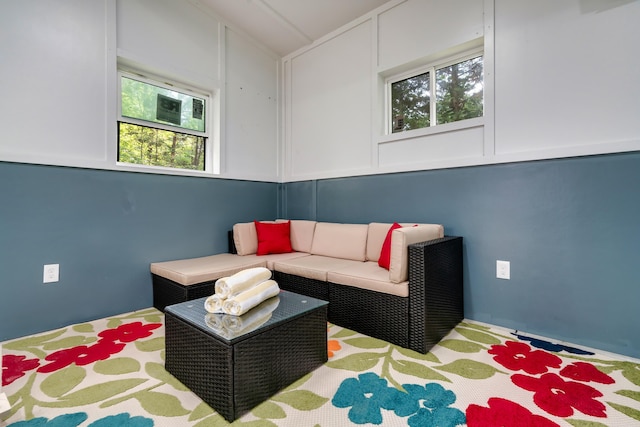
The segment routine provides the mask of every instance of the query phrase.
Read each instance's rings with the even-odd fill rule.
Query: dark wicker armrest
[[[439,239],[413,244],[408,247],[409,255],[409,345],[411,349],[423,353],[427,352],[464,318],[463,301],[463,268],[462,237],[447,236]]]

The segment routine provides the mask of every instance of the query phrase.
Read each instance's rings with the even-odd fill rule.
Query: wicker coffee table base
[[[165,313],[166,339],[166,369],[227,420],[231,422],[295,381],[320,366],[327,361],[327,308],[326,306],[274,327],[233,345],[228,345],[168,312]]]

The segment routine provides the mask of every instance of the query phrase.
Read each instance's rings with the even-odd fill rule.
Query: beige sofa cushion
[[[310,253],[315,229],[316,225],[316,221],[304,220],[290,220],[290,235],[291,245],[294,251]],[[279,219],[275,222],[286,222],[286,219]]]
[[[274,270],[284,273],[322,281],[327,281],[327,272],[331,270],[337,270],[353,264],[361,264],[361,262],[322,256],[318,255],[311,255],[283,261],[278,261],[274,262]]]
[[[150,264],[150,272],[183,285],[190,285],[210,281],[229,276],[247,268],[262,267],[266,267],[266,260],[255,257],[244,257],[233,254],[225,254],[227,253],[203,257],[154,263]]]
[[[368,231],[366,251],[366,261],[378,261],[383,243],[392,224],[390,223],[370,223],[368,226]]]
[[[385,293],[402,297],[407,297],[409,293],[408,281],[404,281],[399,283],[394,283],[389,280],[389,272],[385,269],[379,266],[376,261],[369,261],[350,265],[336,270],[328,271],[327,276],[328,282],[344,285]]]
[[[379,259],[383,243],[389,230],[393,223],[374,223],[376,222],[368,224],[367,251],[366,253],[367,257],[367,261],[378,261]],[[398,223],[403,227],[408,227],[426,225],[434,225],[432,224],[410,223]]]
[[[238,223],[233,225],[233,237],[236,250],[238,255],[245,255],[256,254],[258,246],[257,232],[253,221],[248,223]]]
[[[364,224],[349,224],[318,222],[316,225],[311,250],[311,254],[358,261],[365,261],[366,257],[366,248],[368,225]]]
[[[302,257],[311,256],[305,252],[291,252],[289,253],[273,254],[261,255],[254,254],[242,256],[248,259],[252,258],[258,261],[266,261],[266,268],[274,271],[274,266],[275,262],[289,260]]]
[[[392,232],[391,245],[391,254],[390,261],[389,278],[391,282],[398,283],[408,280],[408,245],[412,244],[444,237],[444,227],[439,224],[424,224],[422,225],[405,227],[397,229]]]

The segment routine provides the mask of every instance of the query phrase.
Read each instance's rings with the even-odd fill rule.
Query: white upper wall
[[[117,60],[211,91],[219,105],[214,143],[220,159],[220,174],[204,176],[271,181],[290,181],[640,150],[640,120],[636,119],[640,94],[640,59],[635,53],[640,35],[640,1],[624,0],[544,0],[533,2],[502,0],[393,0],[311,45],[281,60],[191,0],[57,0],[53,2],[27,0],[6,2],[0,15],[0,39],[11,43],[0,43],[0,116],[4,133],[0,143],[0,161],[6,161],[121,170],[141,170],[116,164]],[[485,117],[462,129],[452,126],[406,135],[384,135],[384,79],[395,72],[406,71],[437,54],[476,45],[481,39],[485,52]]]
[[[565,1],[458,0],[445,2],[434,0],[394,0],[308,47],[283,58],[285,101],[283,133],[285,146],[284,182],[354,175],[475,165],[640,150],[640,122],[637,118],[637,101],[640,97],[640,58],[634,54],[640,35],[640,1],[569,0]],[[485,115],[462,129],[455,125],[408,134],[384,135],[384,78],[408,70],[435,57],[476,45],[479,41],[484,46],[485,66]]]
[[[27,0],[6,2],[0,15],[0,38],[11,43],[0,43],[0,90],[3,95],[0,107],[3,135],[0,145],[0,161],[9,161],[118,170],[150,171],[135,167],[116,165],[117,139],[117,63],[122,63],[148,73],[164,76],[214,94],[214,108],[219,114],[211,142],[220,158],[220,175],[192,172],[162,171],[162,173],[181,173],[190,175],[272,181],[278,181],[278,70],[281,62],[277,56],[246,40],[237,32],[227,27],[209,12],[186,0],[57,0],[53,2]]]

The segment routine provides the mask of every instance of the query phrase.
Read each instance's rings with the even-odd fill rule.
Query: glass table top
[[[325,301],[287,291],[281,291],[278,295],[267,300],[240,316],[236,316],[225,314],[213,314],[206,311],[204,303],[208,296],[172,305],[165,307],[166,311],[207,333],[213,335],[226,344],[233,344],[263,331],[301,316],[329,304]]]

